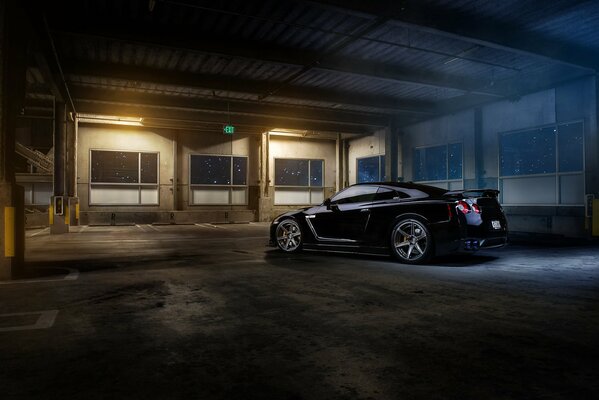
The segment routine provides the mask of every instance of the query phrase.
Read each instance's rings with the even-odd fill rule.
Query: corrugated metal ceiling
[[[69,64],[67,77],[69,84],[84,87],[116,88],[191,97],[227,97],[231,99],[372,112],[380,114],[401,114],[403,109],[378,104],[371,107],[358,101],[340,101],[339,94],[354,96],[375,96],[411,104],[432,103],[462,98],[475,90],[489,93],[489,101],[505,96],[522,94],[517,90],[534,90],[530,83],[533,78],[539,88],[588,74],[589,70],[519,50],[513,51],[505,46],[491,46],[471,38],[443,33],[429,27],[388,21],[338,6],[320,5],[313,1],[241,1],[216,2],[183,0],[179,1],[158,1],[151,12],[146,1],[75,0],[66,2],[65,14],[49,8],[46,12],[60,59]],[[551,2],[511,0],[502,1],[428,0],[419,2],[416,7],[457,12],[480,21],[492,21],[519,28],[561,43],[570,43],[580,48],[599,49],[599,2],[558,0]],[[218,79],[222,87],[157,83],[142,79],[111,77],[112,66],[138,67],[158,73],[164,71]],[[77,71],[77,63],[100,64],[107,68],[95,75],[87,71]],[[201,46],[212,39],[224,41],[222,50]],[[136,31],[147,28],[155,31],[160,41]],[[356,33],[374,20],[379,24],[363,35]],[[255,83],[252,88],[235,85],[241,81]],[[302,95],[316,89],[322,97]],[[331,59],[343,65],[327,63]]]

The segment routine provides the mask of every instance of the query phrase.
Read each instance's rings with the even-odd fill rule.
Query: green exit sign
[[[226,134],[233,135],[235,131],[235,127],[232,125],[227,125],[223,126],[223,133]]]

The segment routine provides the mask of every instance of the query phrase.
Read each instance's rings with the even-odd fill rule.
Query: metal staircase
[[[53,172],[53,164],[54,166],[53,158],[39,151],[28,148],[30,147],[25,146],[18,142],[15,142],[15,152],[23,157],[27,160],[30,165],[35,166],[38,170],[38,172],[44,172],[52,174]],[[53,154],[52,149],[49,154]]]

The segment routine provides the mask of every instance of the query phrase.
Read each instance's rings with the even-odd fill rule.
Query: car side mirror
[[[328,198],[324,200],[323,205],[328,209],[330,209],[331,204],[331,200],[332,199]]]

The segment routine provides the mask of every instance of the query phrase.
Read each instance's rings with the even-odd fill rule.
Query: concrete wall
[[[229,212],[242,212],[242,218],[248,218],[244,212],[259,212],[261,220],[269,220],[276,215],[297,206],[274,206],[274,158],[309,158],[325,160],[324,196],[329,198],[335,191],[337,176],[336,140],[271,135],[269,149],[268,196],[262,196],[260,189],[260,166],[261,134],[228,136],[221,133],[193,132],[139,128],[135,129],[82,125],[79,130],[78,159],[78,188],[82,212],[136,212],[139,218],[142,212],[169,213],[152,218],[158,222],[171,221],[188,217],[183,212],[204,212],[202,220],[223,211],[226,218],[230,218]],[[400,178],[405,181],[412,180],[412,156],[414,148],[460,142],[463,144],[463,179],[465,188],[483,187],[498,188],[499,133],[582,120],[584,123],[585,155],[585,179],[586,193],[599,193],[599,143],[597,131],[597,84],[595,78],[586,78],[569,84],[524,96],[516,101],[501,101],[484,106],[479,111],[469,110],[423,122],[404,128],[399,135],[399,164]],[[160,204],[156,206],[88,206],[89,178],[89,149],[104,149],[160,152]],[[248,204],[233,206],[194,206],[189,204],[189,154],[239,155],[248,157]],[[579,206],[540,206],[536,207],[506,207],[512,231],[565,234],[569,236],[579,236],[585,233],[584,207]],[[347,141],[347,176],[350,184],[356,183],[356,166],[358,158],[385,154],[385,131],[381,130],[369,136]]]
[[[336,157],[336,142],[332,140],[301,138],[283,136],[271,135],[270,140],[269,153],[269,191],[270,205],[272,208],[271,216],[272,218],[288,210],[297,209],[299,206],[292,206],[274,205],[273,201],[274,197],[275,168],[274,163],[275,158],[319,159],[324,159],[324,198],[330,197],[335,193],[337,172]]]
[[[586,193],[594,193],[599,196],[599,127],[597,126],[598,120],[599,104],[596,97],[599,87],[597,79],[589,78],[556,88],[556,118],[558,122],[566,122],[578,120],[582,120],[584,125],[585,157],[585,185]]]
[[[274,158],[311,158],[324,160],[324,194],[327,198],[335,192],[337,167],[336,162],[336,142],[332,140],[298,138],[272,135],[270,140],[269,165],[269,196],[259,206],[260,190],[260,165],[261,135],[246,134],[224,135],[219,132],[206,132],[137,128],[128,128],[82,124],[79,128],[78,157],[78,193],[80,200],[83,224],[175,223],[196,222],[226,222],[255,220],[259,207],[267,207],[264,218],[268,220],[280,213],[298,206],[274,206]],[[156,206],[127,206],[113,205],[107,206],[89,205],[89,156],[92,149],[160,152],[160,204]],[[190,205],[189,174],[190,154],[248,156],[248,205]]]
[[[401,137],[402,149],[401,159],[403,170],[402,180],[409,181],[413,179],[413,154],[414,148],[441,145],[449,143],[462,143],[464,159],[463,160],[463,178],[465,187],[475,179],[475,168],[474,155],[475,151],[474,128],[474,110],[468,110],[449,116],[445,116],[411,126],[404,130]]]
[[[103,211],[117,208],[121,211],[144,211],[170,210],[174,208],[173,199],[174,160],[173,145],[173,131],[117,127],[108,127],[83,124],[79,126],[77,152],[77,188],[81,211]],[[159,152],[159,205],[127,206],[89,206],[89,198],[90,150],[114,150]]]
[[[275,173],[274,158],[318,159],[324,159],[324,186],[330,188],[334,188],[336,184],[336,170],[337,172],[335,141],[331,140],[297,138],[281,136],[271,135],[270,144],[269,174],[271,182],[270,186],[274,186],[274,171]]]
[[[178,176],[177,186],[178,190],[178,210],[204,210],[229,208],[234,209],[255,209],[259,190],[259,172],[258,168],[259,160],[260,136],[243,134],[225,135],[219,132],[190,132],[180,131],[177,136],[178,150],[177,162]],[[248,156],[248,206],[221,206],[191,205],[189,189],[190,154]]]
[[[356,183],[356,177],[357,159],[359,158],[378,155],[385,155],[385,131],[381,130],[376,132],[372,135],[349,141],[348,158],[348,176],[349,184],[351,185]]]
[[[498,172],[499,137],[500,133],[536,127],[556,123],[555,108],[555,89],[541,92],[525,96],[516,101],[501,101],[482,108],[482,141],[484,166],[483,177],[487,186],[498,187]]]
[[[584,124],[585,156],[585,192],[599,194],[599,176],[596,87],[595,79],[591,77],[552,89],[531,94],[514,101],[503,101],[490,104],[481,108],[481,115],[480,137],[482,154],[475,154],[476,129],[475,110],[469,110],[427,121],[407,127],[402,131],[400,161],[403,165],[403,180],[412,180],[412,159],[413,149],[417,147],[440,145],[452,142],[463,142],[463,166],[464,188],[483,186],[490,188],[498,188],[499,133],[538,127],[543,125],[564,123],[582,120]],[[506,207],[511,230],[536,233],[561,234],[568,236],[583,236],[587,234],[585,227],[584,208],[579,206],[549,206],[519,207]],[[476,157],[481,157],[480,170],[476,168]]]

